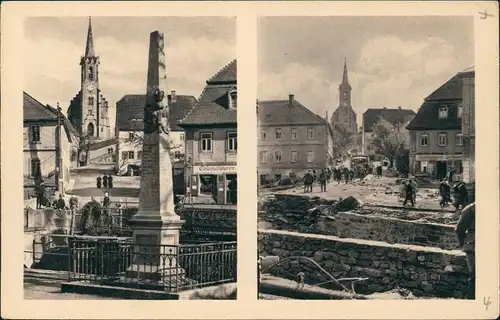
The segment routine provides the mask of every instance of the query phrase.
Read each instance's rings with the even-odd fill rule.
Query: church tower
[[[339,97],[340,101],[339,102],[339,106],[347,107],[351,107],[351,91],[352,89],[349,83],[348,78],[347,67],[346,60],[345,60],[341,84],[339,86]]]
[[[91,18],[89,18],[89,22],[85,52],[85,55],[81,59],[80,63],[81,69],[81,106],[82,116],[81,114],[82,124],[81,128],[83,133],[91,137],[99,138],[99,126],[100,126],[98,105],[99,83],[98,74],[99,62],[99,58],[95,53],[94,43],[93,39],[92,30]]]
[[[339,104],[337,109],[333,113],[331,119],[331,124],[334,126],[343,128],[348,134],[357,134],[357,123],[356,114],[352,107],[351,102],[351,89],[348,78],[347,63],[345,59],[343,69],[342,80],[339,86]]]

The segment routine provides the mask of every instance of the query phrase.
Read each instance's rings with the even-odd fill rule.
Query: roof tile
[[[408,109],[402,109],[397,108],[393,109],[381,108],[371,108],[366,110],[363,114],[363,128],[364,132],[371,132],[376,122],[381,118],[385,119],[392,124],[395,125],[408,122],[416,115],[415,111]]]

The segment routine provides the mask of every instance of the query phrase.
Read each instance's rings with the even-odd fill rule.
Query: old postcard
[[[493,2],[205,2],[14,2],[2,6],[2,245],[2,316],[8,318],[190,318],[433,319],[490,318],[498,316],[499,308],[499,102],[498,5]]]

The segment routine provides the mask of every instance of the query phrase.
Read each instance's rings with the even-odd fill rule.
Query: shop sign
[[[221,174],[236,173],[238,167],[234,166],[195,166],[193,172],[199,174]]]

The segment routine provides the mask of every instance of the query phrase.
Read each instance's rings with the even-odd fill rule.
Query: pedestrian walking
[[[451,202],[451,187],[446,179],[443,179],[440,184],[439,189],[440,195],[441,197],[440,206],[443,208],[449,205],[448,203]]]
[[[404,189],[405,195],[405,199],[403,205],[404,206],[406,206],[408,201],[410,201],[411,205],[414,206],[414,198],[413,194],[414,194],[412,185],[411,181],[407,181],[406,180]]]
[[[327,178],[326,175],[326,171],[327,170],[323,169],[320,174],[319,176],[319,180],[320,184],[321,192],[326,192],[326,182]]]
[[[409,181],[412,187],[412,191],[413,205],[414,207],[416,204],[416,196],[418,189],[418,185],[415,178],[410,178],[410,180]]]
[[[108,177],[108,188],[111,189],[113,188],[113,178],[111,174],[109,174]]]
[[[103,185],[103,186],[106,190],[108,187],[108,177],[107,175],[103,175],[102,181]]]
[[[468,280],[469,286],[469,292],[470,298],[475,299],[475,201],[465,207],[462,211],[458,222],[455,229],[458,239],[459,244],[462,249],[466,254],[466,258],[469,271],[469,276]]]
[[[347,185],[349,182],[349,169],[346,167],[344,167],[343,172],[344,180]]]
[[[314,176],[314,171],[310,171],[306,174],[307,186],[307,192],[311,192],[312,194],[313,190]]]
[[[461,181],[454,186],[454,195],[455,201],[454,205],[456,210],[460,208],[464,208],[465,206],[468,202],[468,193],[465,184]]]

